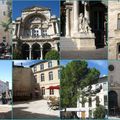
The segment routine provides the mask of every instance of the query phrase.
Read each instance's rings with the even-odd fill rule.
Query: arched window
[[[119,12],[118,17],[117,28],[118,29],[120,30],[120,14]]]

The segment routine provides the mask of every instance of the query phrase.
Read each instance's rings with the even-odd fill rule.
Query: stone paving
[[[61,59],[107,59],[108,55],[107,56],[108,51],[107,53],[107,47],[103,48],[101,48],[94,50],[90,50],[86,51],[88,50],[84,51],[83,50],[81,51],[61,51]]]
[[[47,102],[46,100],[39,100],[35,101],[21,102],[15,102],[13,106],[13,118],[21,119],[24,118],[28,119],[31,118],[37,119],[42,118],[47,118],[45,119],[49,118],[53,119],[54,118],[59,118],[59,110],[52,110],[48,107]]]
[[[10,119],[12,115],[12,111],[11,113],[12,109],[12,106],[10,105],[0,105],[0,119]]]

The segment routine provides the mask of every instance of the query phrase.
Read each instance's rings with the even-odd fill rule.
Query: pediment
[[[38,6],[34,6],[27,8],[22,11],[24,12],[31,11],[38,10],[36,11],[43,10],[41,11],[48,10],[50,9],[48,8]]]

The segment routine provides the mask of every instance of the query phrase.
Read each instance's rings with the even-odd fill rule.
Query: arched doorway
[[[117,48],[117,58],[120,59],[120,43],[118,43],[117,46],[118,50]]]
[[[102,48],[106,45],[107,41],[107,6],[106,4],[101,2],[102,1],[90,1],[89,5],[90,9],[90,22],[91,20],[90,25],[92,28],[92,32],[95,33],[95,42],[96,48]]]
[[[36,43],[32,45],[32,59],[40,59],[40,55],[41,57],[40,52],[40,45],[37,43]]]
[[[29,45],[25,43],[25,44],[22,45],[22,55],[23,59],[28,59],[29,57]]]
[[[118,113],[118,96],[116,92],[114,91],[110,91],[108,95],[110,96],[108,96],[109,98],[109,105],[108,103],[109,107],[109,115],[112,116],[116,116]]]
[[[43,46],[43,58],[45,58],[46,53],[51,50],[51,45],[49,43],[45,43]]]

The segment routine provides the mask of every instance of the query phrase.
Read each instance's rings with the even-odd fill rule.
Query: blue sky
[[[101,74],[100,76],[103,76],[108,75],[108,64],[107,60],[87,60],[88,64],[88,67],[91,68],[95,68],[99,70]],[[70,62],[72,61],[70,60],[62,60],[61,63],[61,65],[65,65]]]
[[[52,15],[57,15],[55,16],[59,17],[60,11],[59,6],[60,2],[57,0],[13,0],[13,7],[12,5],[13,9],[12,17],[13,15],[13,20],[17,19],[16,18],[21,16],[21,11],[26,8],[33,6],[38,6],[50,8],[51,10]]]
[[[12,61],[10,60],[0,60],[0,80],[5,81],[3,82],[9,81],[10,90],[12,87]]]
[[[18,65],[21,66],[21,62],[24,67],[29,67],[29,66],[39,62],[43,60],[14,60],[13,63],[14,61],[14,65]]]

